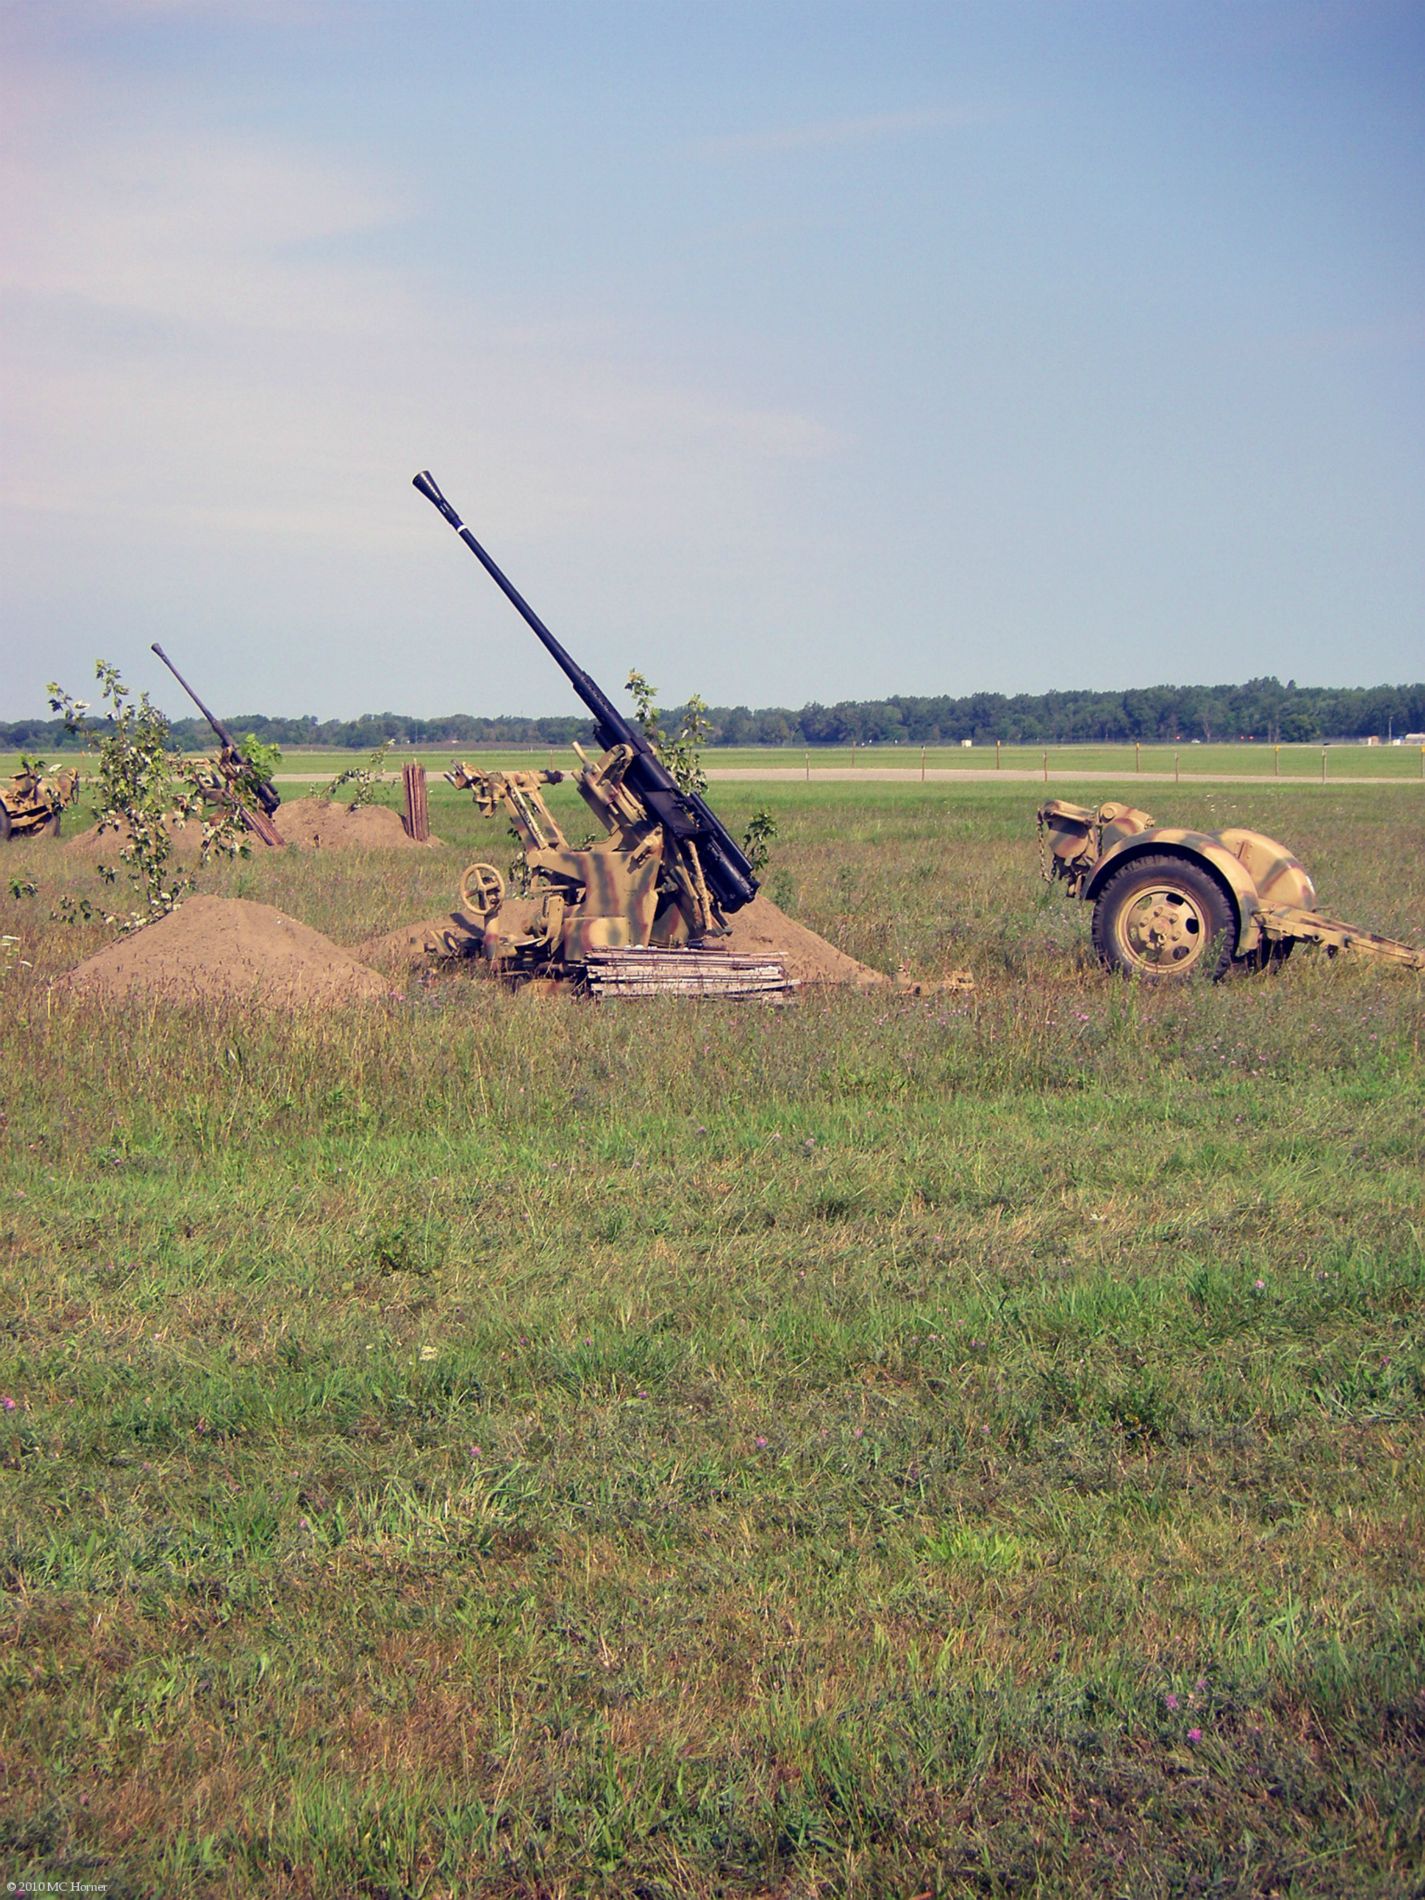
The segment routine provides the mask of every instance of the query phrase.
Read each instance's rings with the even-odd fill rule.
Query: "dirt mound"
[[[429,966],[431,961],[426,945],[450,931],[459,936],[462,923],[469,929],[478,931],[478,926],[457,909],[439,916],[371,937],[354,946],[351,953],[365,962],[387,970],[409,971],[413,967]],[[539,907],[532,900],[510,896],[502,905],[501,918],[506,927],[521,930],[528,929]]]
[[[96,825],[70,839],[62,846],[66,854],[92,864],[119,865],[121,852],[130,844],[131,835],[126,827],[100,830]],[[166,820],[165,829],[171,842],[173,858],[180,863],[196,863],[200,857],[203,826],[201,818],[195,818],[182,825]]]
[[[57,988],[86,999],[105,1000],[142,996],[177,1002],[238,1000],[282,1008],[388,997],[392,989],[383,977],[319,933],[270,906],[245,900],[194,896],[163,919],[109,945],[58,981]]]
[[[407,835],[400,813],[383,805],[365,805],[353,810],[338,802],[309,797],[282,803],[273,820],[284,842],[304,848],[368,850],[390,848],[425,848],[442,843],[437,837],[418,842]]]
[[[782,957],[789,975],[802,985],[831,984],[876,987],[887,984],[890,979],[839,950],[811,930],[788,916],[768,898],[760,895],[729,920],[729,935],[709,941],[715,947],[739,954],[770,954]],[[459,922],[458,913],[449,913],[368,939],[356,946],[353,954],[384,969],[403,970],[427,962],[425,942]],[[535,907],[529,900],[508,899],[501,914],[507,924],[520,919],[522,911],[532,915]]]
[[[730,918],[728,935],[716,940],[718,946],[738,954],[770,954],[782,957],[789,975],[802,984],[833,984],[875,987],[888,984],[889,978],[834,947],[817,933],[788,916],[770,898],[760,894]]]

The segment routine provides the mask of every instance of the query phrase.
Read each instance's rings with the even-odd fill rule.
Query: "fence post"
[[[1048,779],[1048,755],[1047,749],[1042,753],[1043,767],[1043,780],[1047,785]]]
[[[1135,741],[1135,771],[1141,774],[1141,743]]]
[[[1274,777],[1280,777],[1280,745],[1274,745]]]
[[[405,807],[405,830],[415,842],[428,842],[430,835],[427,795],[426,771],[424,765],[417,762],[407,762],[403,768]]]
[[[1001,769],[1001,740],[997,737],[995,741],[995,770]],[[1422,769],[1425,770],[1425,748],[1422,748]]]
[[[805,767],[805,778],[808,783],[810,779],[810,755],[809,750],[804,753]]]
[[[923,784],[926,776],[926,748],[922,746],[920,754],[920,779]]]
[[[1174,757],[1174,775],[1175,783],[1180,782],[1180,753],[1175,750]]]
[[[1321,759],[1321,780],[1324,784],[1327,774],[1327,748],[1323,744]]]

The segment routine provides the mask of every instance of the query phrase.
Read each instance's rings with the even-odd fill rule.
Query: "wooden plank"
[[[586,958],[585,977],[591,994],[597,998],[678,995],[740,999],[783,997],[796,987],[780,958],[693,949],[674,949],[647,946],[594,951]]]

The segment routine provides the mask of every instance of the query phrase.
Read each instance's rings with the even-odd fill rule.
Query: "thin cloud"
[[[511,520],[655,518],[672,533],[673,496],[725,511],[750,462],[761,472],[748,512],[772,507],[781,471],[837,457],[846,444],[817,416],[738,388],[665,372],[618,344],[618,325],[602,307],[516,327],[495,319],[477,296],[454,294],[397,265],[383,240],[428,211],[418,189],[369,167],[279,141],[158,126],[71,150],[39,115],[0,175],[14,227],[0,253],[0,285],[11,304],[10,456],[0,482],[0,500],[27,516],[96,515],[158,531],[187,526],[238,544],[273,535],[398,541],[407,533],[390,501],[391,473],[479,442],[481,462],[505,470],[500,503]]]
[[[136,23],[186,18],[201,20],[225,20],[248,25],[299,27],[307,27],[329,16],[330,9],[324,0],[90,0],[91,18],[108,22],[130,20]]]
[[[1002,114],[984,107],[944,107],[875,115],[729,135],[702,141],[694,148],[701,156],[713,159],[727,159],[815,150],[828,150],[887,142],[931,132],[963,129],[992,122]]]
[[[382,181],[294,149],[245,141],[175,139],[152,135],[129,143],[71,153],[49,148],[3,166],[4,197],[11,210],[0,285],[31,297],[75,299],[98,310],[149,314],[172,324],[338,329],[386,327],[394,283],[373,271],[323,258],[319,247],[397,224],[410,208]]]

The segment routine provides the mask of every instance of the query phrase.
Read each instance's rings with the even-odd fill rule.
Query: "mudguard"
[[[1110,849],[1094,867],[1082,890],[1083,899],[1094,900],[1117,869],[1146,855],[1174,856],[1206,866],[1229,891],[1237,918],[1236,957],[1242,957],[1255,951],[1261,938],[1257,914],[1260,896],[1255,880],[1245,864],[1217,836],[1176,828],[1158,828],[1138,833]]]

